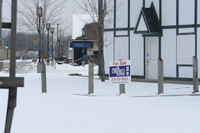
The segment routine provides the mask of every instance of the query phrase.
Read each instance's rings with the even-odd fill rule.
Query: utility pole
[[[0,45],[2,45],[2,0],[0,0],[0,42],[1,44]]]
[[[47,42],[47,62],[49,65],[49,30],[51,29],[51,25],[52,24],[48,23],[47,22],[46,27],[48,33]]]
[[[42,59],[41,54],[42,50],[40,49],[42,49],[41,38],[41,23],[42,11],[42,7],[37,7],[36,11],[37,10],[36,14],[37,12],[38,21],[39,21],[37,26],[38,30],[37,28],[38,32],[38,39],[39,41],[38,40],[39,48],[39,64],[41,61],[41,57]]]
[[[2,33],[2,0],[0,0],[0,48],[3,47]],[[0,70],[4,69],[3,68],[3,61],[0,61]]]
[[[62,34],[62,30],[58,30],[60,31],[59,40],[59,49],[60,57],[64,56],[63,55],[63,49],[62,36],[63,38]]]
[[[41,59],[39,59],[39,63],[37,65],[37,72],[40,73],[41,73],[41,83],[42,93],[46,93],[47,92],[46,79],[46,67],[44,63],[43,55],[44,55],[42,39],[41,34],[41,22],[40,20],[42,16],[43,11],[42,7],[37,7],[36,11],[37,9],[36,13],[39,19],[38,34],[39,32],[39,47],[40,45],[39,49],[40,57]],[[41,61],[42,60],[42,63]]]
[[[103,43],[104,26],[104,13],[103,4],[103,0],[98,0],[98,43],[99,55],[98,59],[99,57],[99,75],[101,79],[101,81],[105,81],[105,71],[103,67],[104,67],[103,52],[103,45],[104,41]],[[105,3],[106,1],[104,0],[104,4],[107,4]],[[105,6],[104,8],[106,8]]]
[[[53,45],[53,40],[54,28],[51,28],[52,40],[52,47],[51,51],[52,49],[51,54],[52,58],[51,56],[52,59],[51,66],[55,65],[54,64],[54,59],[53,50],[54,52]]]
[[[59,24],[57,24],[57,59],[60,55],[60,51],[59,42]]]

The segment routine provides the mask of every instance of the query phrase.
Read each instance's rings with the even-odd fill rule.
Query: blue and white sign
[[[130,76],[130,65],[126,65],[128,66],[111,66],[110,69],[110,77],[125,77]]]
[[[118,83],[122,84],[127,83],[131,81],[131,71],[130,71],[131,69],[130,60],[125,60],[127,61],[115,61],[110,63],[109,72],[109,79],[110,79],[112,83]]]
[[[71,43],[71,46],[69,47],[78,48],[92,48],[93,46],[93,44],[88,42],[74,42],[76,43]]]

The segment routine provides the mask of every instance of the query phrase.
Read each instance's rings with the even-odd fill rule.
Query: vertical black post
[[[0,41],[2,41],[1,39],[2,37],[2,0],[0,0]],[[1,43],[3,42],[0,42]],[[0,44],[0,45],[1,45],[2,44]]]
[[[0,0],[0,47],[3,47],[2,32],[2,0]],[[3,61],[0,60],[0,71],[3,70]]]
[[[101,81],[105,81],[105,74],[104,70],[103,66],[104,68],[103,62],[104,64],[103,55],[103,33],[104,29],[102,28],[104,28],[103,24],[104,26],[104,22],[103,13],[104,15],[103,10],[103,0],[98,0],[98,48],[99,52],[98,50],[99,54],[98,53],[99,57],[98,56],[99,63],[99,75],[101,79]]]
[[[55,65],[54,64],[54,59],[53,50],[54,52],[53,47],[53,40],[54,28],[51,28],[52,39],[52,43],[51,54],[52,58],[51,56],[52,60],[51,61],[51,66]]]
[[[59,24],[57,24],[57,47],[56,45],[57,49],[56,52],[57,50],[57,57],[59,57]]]
[[[101,38],[100,31],[100,22],[101,16],[100,18],[101,13],[101,9],[102,3],[101,5],[101,0],[98,0],[98,51],[99,49],[98,53],[99,67],[99,71],[98,69],[99,73],[98,71],[100,78],[102,76],[101,69],[101,51],[100,48],[101,50],[100,45],[100,36]]]
[[[15,76],[16,59],[16,33],[17,17],[17,0],[12,0],[11,17],[11,43],[10,60],[10,78],[14,78]],[[11,129],[12,122],[13,118],[14,110],[16,106],[17,89],[16,87],[14,88],[9,88],[8,104],[7,111],[6,121],[5,128],[5,133],[10,133]]]
[[[48,59],[47,57],[47,63],[49,63],[49,28],[48,31],[48,35],[47,40],[48,38],[47,43],[47,55]]]
[[[41,61],[41,25],[40,27],[41,21],[41,17],[39,15],[38,20],[39,18],[38,30],[39,34],[38,32],[39,36],[38,39],[40,40],[38,41],[39,43],[39,64]]]
[[[125,94],[125,84],[119,84],[119,95],[124,94]]]
[[[163,76],[163,60],[160,58],[158,58],[158,94],[162,94],[164,92],[163,85],[164,81]]]
[[[52,62],[54,57],[53,52],[53,32],[52,34]]]
[[[89,70],[88,83],[88,94],[90,94],[94,93],[94,64],[90,61],[89,60],[89,64],[88,68],[89,66]]]
[[[196,56],[194,56],[193,59],[193,93],[195,93],[199,92],[198,83],[198,60]]]
[[[47,38],[47,63],[49,66],[49,50],[50,52],[49,47],[49,30],[51,29],[51,25],[52,24],[48,23],[46,25],[47,35],[48,33]]]

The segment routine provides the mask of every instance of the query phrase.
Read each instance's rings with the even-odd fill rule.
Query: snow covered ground
[[[119,91],[119,86],[116,84],[112,84],[108,81],[102,83],[96,76],[94,82],[94,94],[88,96],[88,66],[73,66],[65,64],[61,65],[57,65],[55,69],[49,66],[47,68],[47,94],[41,94],[41,87],[40,83],[41,79],[41,75],[36,72],[36,64],[32,63],[28,63],[26,67],[18,71],[17,76],[25,78],[25,88],[18,88],[17,107],[15,110],[14,118],[12,126],[12,133],[199,133],[200,129],[200,96],[183,96],[184,94],[192,94],[192,85],[174,84],[165,84],[164,94],[167,95],[177,94],[182,96],[161,96],[157,95],[157,84],[153,83],[149,83],[133,82],[129,84],[126,84],[126,94],[118,95]],[[4,127],[8,90],[0,90],[0,133],[4,133]],[[75,72],[84,75],[82,76],[69,76],[69,74],[74,74]],[[0,72],[0,76],[8,76],[7,71]],[[97,67],[95,67],[95,73],[97,73]]]

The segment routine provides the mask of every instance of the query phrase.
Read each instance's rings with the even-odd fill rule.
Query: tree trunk
[[[104,62],[104,48],[103,50],[104,46],[104,14],[103,5],[103,1],[101,0],[99,0],[99,12],[98,27],[98,41],[99,45],[98,43],[99,47],[99,68],[100,72],[99,70],[99,75],[101,79],[101,81],[105,81],[105,70],[104,65],[105,67]]]

